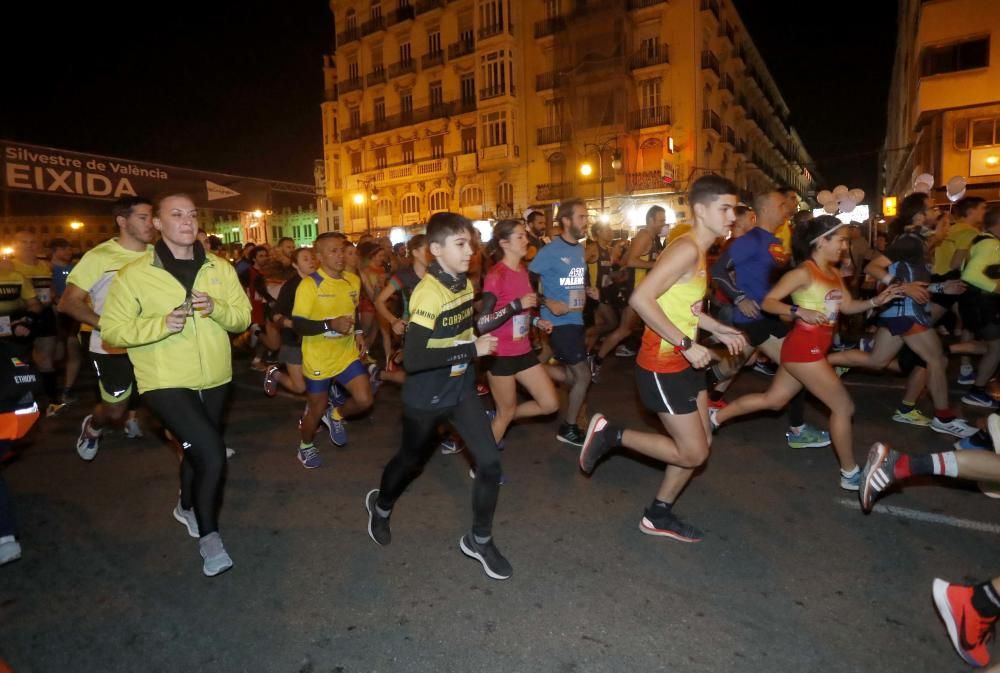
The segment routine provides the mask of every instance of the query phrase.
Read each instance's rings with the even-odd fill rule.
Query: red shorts
[[[834,330],[833,326],[825,325],[816,326],[797,322],[785,338],[781,350],[781,363],[797,362],[802,363],[824,360],[832,344]]]

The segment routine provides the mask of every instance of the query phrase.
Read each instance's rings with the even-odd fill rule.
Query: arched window
[[[429,209],[432,214],[437,212],[446,211],[449,209],[449,197],[447,191],[439,190],[429,195]]]
[[[412,194],[405,196],[402,200],[400,209],[402,214],[415,214],[419,213],[420,203],[419,196]]]
[[[659,171],[661,167],[662,151],[662,142],[656,138],[649,138],[640,145],[640,159],[641,163],[640,168],[641,171]]]
[[[392,214],[392,199],[382,197],[377,202],[377,215],[381,217],[385,216],[390,218]]]
[[[506,215],[513,213],[514,195],[514,189],[512,184],[504,182],[499,184],[497,188],[497,209]]]
[[[460,197],[460,207],[469,207],[482,205],[484,198],[484,194],[480,185],[468,185],[461,190]]]

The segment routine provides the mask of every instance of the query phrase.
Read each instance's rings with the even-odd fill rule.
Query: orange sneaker
[[[932,588],[934,602],[954,647],[965,662],[972,666],[983,667],[989,664],[990,656],[988,645],[992,640],[997,617],[983,617],[972,604],[973,587],[950,584],[940,579],[935,579]]]

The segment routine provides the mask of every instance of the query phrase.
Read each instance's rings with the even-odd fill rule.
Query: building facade
[[[424,223],[432,213],[450,209],[476,220],[518,216],[529,206],[548,208],[571,196],[585,197],[594,214],[620,227],[637,224],[635,215],[653,202],[671,207],[680,219],[686,216],[683,193],[692,179],[707,171],[727,175],[748,193],[787,183],[805,196],[813,190],[811,160],[790,122],[788,109],[732,5],[725,0],[331,0],[337,31],[335,53],[325,59],[326,98],[323,107],[325,190],[331,203],[344,205],[344,230],[349,234]]]
[[[210,224],[203,225],[208,233],[219,236],[225,244],[253,242],[251,243],[274,245],[282,238],[289,237],[295,241],[296,247],[311,246],[320,233],[339,230],[337,219],[340,215],[332,214],[332,221],[324,224],[317,209],[299,207],[293,208],[283,208],[276,211],[266,211],[229,213],[213,218]]]
[[[994,32],[1000,37],[1000,4],[994,0],[902,0],[899,11],[899,33],[888,105],[888,129],[882,156],[881,195],[902,197],[912,191],[915,177],[926,172],[935,177],[935,201],[947,203],[945,185],[954,175],[967,178],[969,195],[981,196],[992,202],[1000,199],[1000,40],[992,42]]]

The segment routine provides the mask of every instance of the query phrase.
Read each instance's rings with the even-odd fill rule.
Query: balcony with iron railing
[[[669,0],[628,0],[628,9],[631,11],[643,9],[655,6],[661,4],[667,4]]]
[[[701,56],[701,68],[704,70],[708,70],[714,72],[717,78],[721,75],[721,70],[718,58],[711,50],[703,50]]]
[[[388,72],[389,78],[394,79],[407,74],[411,74],[416,72],[416,59],[410,58],[390,65]]]
[[[449,45],[448,50],[448,59],[453,60],[463,56],[473,54],[475,51],[475,41],[471,39],[463,39]]]
[[[629,115],[629,129],[633,130],[658,126],[671,125],[671,110],[670,106],[654,106],[632,111]]]
[[[503,84],[480,89],[479,96],[479,100],[486,100],[506,95],[514,96],[515,94],[514,86],[512,84],[505,87]]]
[[[547,37],[566,28],[566,21],[564,17],[560,16],[556,16],[538,21],[534,24],[534,35],[536,39]]]
[[[547,72],[536,75],[536,91],[543,91],[553,89],[561,85],[561,73],[557,72]]]
[[[442,65],[445,60],[445,54],[444,50],[440,49],[434,52],[431,52],[422,56],[421,63],[422,69],[428,69],[433,67]]]
[[[536,201],[549,201],[563,199],[571,195],[573,190],[573,183],[569,182],[561,182],[557,183],[542,183],[536,185]]]
[[[652,170],[625,174],[626,191],[631,192],[640,190],[661,189],[667,183],[662,173],[656,170]]]
[[[722,141],[727,144],[732,148],[736,148],[736,136],[735,132],[733,128],[725,125],[722,135]]]
[[[537,129],[537,144],[542,145],[562,143],[569,141],[571,137],[571,128],[567,125],[554,125],[556,126],[542,127]]]
[[[720,8],[718,0],[701,0],[700,7],[701,11],[710,13],[714,17],[716,21],[720,21]]]
[[[415,10],[413,6],[409,5],[404,5],[391,12],[388,17],[387,24],[389,26],[400,24],[415,18]]]
[[[735,30],[731,23],[726,22],[724,23],[720,22],[718,33],[718,36],[726,38],[730,44],[734,45],[736,40],[735,37]]]
[[[386,83],[387,79],[386,71],[384,67],[380,66],[366,75],[366,86],[370,87],[378,84],[382,84]]]
[[[420,108],[405,110],[396,114],[379,117],[379,118],[355,127],[349,127],[341,131],[341,141],[354,140],[367,135],[389,131],[408,126],[447,117],[457,113],[476,109],[474,105],[467,102],[451,101],[453,102],[443,102]]]
[[[478,39],[483,40],[508,32],[512,35],[513,33],[513,26],[509,23],[501,23],[503,22],[482,26],[478,32]]]
[[[433,11],[437,9],[441,9],[445,7],[447,3],[447,0],[417,0],[416,5],[416,14],[419,15]]]
[[[337,92],[340,96],[353,91],[361,90],[363,87],[363,81],[361,77],[355,77],[357,78],[348,79],[337,83]]]
[[[703,113],[702,128],[705,130],[710,130],[721,136],[722,132],[722,127],[721,120],[718,114],[714,111],[704,110]]]
[[[745,66],[746,62],[746,49],[742,46],[738,46],[732,50],[731,55],[732,60],[738,63],[733,63],[738,67]]]
[[[669,45],[665,44],[658,44],[654,48],[648,49],[642,49],[632,55],[629,61],[629,67],[633,70],[658,65],[669,64]]]
[[[342,46],[353,41],[359,40],[361,36],[357,27],[355,26],[337,34],[336,40],[337,46]]]
[[[341,142],[346,142],[358,139],[367,134],[366,125],[362,124],[356,127],[347,127],[340,130],[340,136]]]
[[[364,37],[374,33],[385,29],[385,20],[383,16],[377,16],[363,23],[361,27],[361,36]]]

